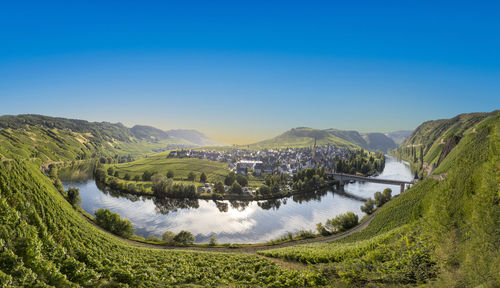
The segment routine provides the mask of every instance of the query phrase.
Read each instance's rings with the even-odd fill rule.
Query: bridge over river
[[[327,176],[333,179],[340,181],[340,185],[344,185],[344,182],[357,181],[362,182],[366,182],[379,183],[393,185],[399,185],[401,189],[400,188],[400,193],[403,193],[405,189],[405,185],[411,185],[416,183],[413,181],[406,181],[387,179],[367,177],[355,175],[340,173],[327,173]]]

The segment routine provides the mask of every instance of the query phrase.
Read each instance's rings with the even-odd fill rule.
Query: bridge
[[[412,181],[405,181],[388,179],[374,178],[355,175],[340,173],[327,173],[327,176],[336,180],[340,181],[340,185],[344,185],[344,182],[349,181],[370,182],[374,183],[378,183],[392,185],[399,185],[400,187],[400,193],[403,193],[405,189],[405,184],[411,185],[416,183]]]

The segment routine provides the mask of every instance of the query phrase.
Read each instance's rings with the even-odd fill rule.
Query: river
[[[281,237],[289,232],[295,233],[301,230],[314,230],[317,223],[325,221],[338,215],[350,211],[358,214],[361,219],[365,215],[359,208],[364,203],[348,195],[354,195],[365,198],[372,197],[376,191],[381,191],[388,187],[392,189],[394,195],[398,195],[401,187],[383,184],[369,183],[354,183],[345,185],[344,189],[345,193],[338,191],[328,191],[268,201],[228,201],[167,199],[161,202],[151,198],[126,195],[97,186],[95,180],[87,178],[83,180],[76,180],[62,181],[66,190],[69,186],[79,188],[82,200],[81,207],[92,215],[97,208],[107,208],[114,212],[131,221],[137,234],[145,237],[152,236],[160,237],[167,229],[176,233],[183,229],[195,234],[195,243],[206,243],[211,236],[216,236],[219,243],[253,243],[264,242]],[[409,165],[387,155],[384,171],[377,177],[398,180],[409,180],[413,178]]]

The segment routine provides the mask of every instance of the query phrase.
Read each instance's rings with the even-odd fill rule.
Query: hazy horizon
[[[34,1],[30,3],[5,3],[0,12],[0,36],[4,42],[0,46],[0,114],[37,114],[94,121],[120,122],[127,126],[147,125],[162,129],[196,129],[217,141],[232,144],[248,144],[273,137],[295,127],[332,128],[365,132],[387,132],[413,129],[425,121],[452,117],[458,114],[472,112],[489,112],[500,108],[500,55],[499,24],[496,13],[500,3],[488,2],[473,6],[462,3],[451,4],[420,1],[416,3],[368,2],[364,3],[280,2],[258,2],[244,3],[227,1],[178,3],[159,2],[81,3]]]

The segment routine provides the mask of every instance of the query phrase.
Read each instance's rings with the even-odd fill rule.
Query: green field
[[[230,172],[227,167],[227,163],[225,163],[203,159],[187,158],[167,158],[169,152],[161,152],[132,162],[113,165],[123,178],[124,173],[128,173],[132,177],[136,175],[141,176],[145,171],[156,172],[164,175],[170,170],[174,172],[174,179],[177,180],[187,179],[187,177],[190,172],[194,172],[196,176],[197,181],[202,173],[205,173],[209,182],[223,181],[225,176]]]

